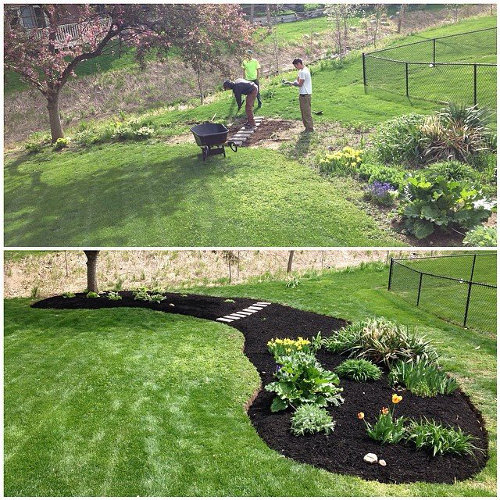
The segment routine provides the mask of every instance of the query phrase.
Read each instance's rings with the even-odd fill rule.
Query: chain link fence
[[[441,103],[454,102],[469,105],[479,105],[496,111],[497,103],[497,75],[496,52],[497,27],[425,40],[363,54],[363,77],[365,88],[370,86],[390,92]]]
[[[496,332],[497,289],[496,284],[496,253],[486,253],[484,254],[465,254],[430,257],[396,259],[391,257],[388,289],[396,293],[410,303],[443,319],[462,326],[488,332]]]

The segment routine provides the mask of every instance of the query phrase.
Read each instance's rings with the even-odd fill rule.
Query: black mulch
[[[414,418],[422,416],[447,424],[457,426],[476,437],[474,444],[485,452],[476,452],[474,456],[447,455],[435,457],[424,451],[418,451],[406,444],[380,445],[367,437],[363,422],[357,419],[357,413],[363,411],[367,419],[373,421],[383,406],[389,406],[394,390],[388,385],[386,373],[380,381],[364,383],[341,380],[345,401],[343,405],[329,409],[336,423],[335,431],[327,436],[322,434],[300,437],[293,436],[290,431],[291,410],[272,414],[270,408],[273,395],[265,390],[260,390],[247,412],[260,437],[270,446],[284,456],[337,473],[350,474],[386,483],[401,483],[418,481],[448,483],[469,478],[478,473],[486,465],[488,440],[484,422],[480,413],[462,392],[456,391],[453,395],[422,398],[403,390],[403,400],[396,408],[396,414]],[[272,381],[275,364],[265,345],[272,337],[311,337],[321,330],[322,336],[328,336],[346,324],[344,320],[299,310],[279,304],[272,304],[256,313],[228,324],[244,333],[245,340],[244,353],[256,367],[262,380],[262,387]],[[233,297],[233,302],[226,302],[224,298],[194,295],[166,294],[166,299],[159,304],[135,301],[131,292],[120,292],[124,300],[112,301],[105,298],[89,299],[79,293],[75,298],[52,297],[35,303],[32,307],[70,309],[85,308],[142,307],[212,320],[242,310],[259,300]],[[332,369],[345,358],[321,350],[317,357],[325,368]],[[364,463],[363,455],[371,451],[388,463],[386,467]]]

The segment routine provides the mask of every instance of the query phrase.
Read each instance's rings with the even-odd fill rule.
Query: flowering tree
[[[227,61],[228,56],[240,56],[251,46],[251,34],[253,29],[250,23],[245,20],[243,12],[239,5],[232,4],[192,4],[182,6],[189,9],[191,23],[186,28],[184,35],[180,37],[178,44],[182,50],[181,57],[192,66],[196,73],[202,105],[204,101],[204,92],[202,74],[208,68],[216,68],[223,74],[229,72]]]
[[[17,72],[22,78],[41,92],[47,100],[52,140],[54,142],[63,135],[59,114],[59,93],[70,77],[74,77],[76,67],[83,61],[95,58],[102,54],[111,40],[119,36],[124,40],[143,47],[150,45],[155,34],[151,27],[155,18],[154,9],[144,9],[137,5],[88,5],[44,4],[39,6],[45,19],[46,27],[27,29],[17,20],[16,9],[6,9],[4,17],[4,58],[5,68]],[[74,29],[70,32],[61,29],[61,25],[68,23],[69,18]]]

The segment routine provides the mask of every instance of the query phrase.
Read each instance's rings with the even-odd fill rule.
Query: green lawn
[[[374,221],[345,197],[345,193],[307,167],[270,150],[240,149],[236,154],[229,151],[226,159],[219,157],[202,162],[196,145],[168,146],[161,144],[132,144],[107,145],[80,152],[47,153],[42,164],[39,156],[16,162],[7,163],[5,171],[5,242],[7,246],[284,246],[390,246],[400,244],[396,239],[378,229]]]
[[[139,309],[76,311],[30,309],[28,299],[5,300],[4,382],[5,428],[4,488],[6,496],[443,496],[496,496],[496,338],[454,327],[410,306],[386,289],[388,268],[378,265],[339,273],[327,272],[300,278],[300,284],[292,290],[279,281],[192,290],[222,296],[247,296],[286,303],[292,306],[353,320],[376,314],[414,325],[437,345],[445,369],[455,375],[486,419],[490,442],[490,458],[486,468],[471,480],[448,485],[422,483],[391,485],[328,472],[284,458],[261,441],[242,407],[259,385],[258,373],[242,353],[243,337],[236,329],[202,320]]]

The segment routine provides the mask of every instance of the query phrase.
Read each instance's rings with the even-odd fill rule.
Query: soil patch
[[[448,483],[469,478],[479,472],[486,464],[488,441],[484,422],[479,412],[460,390],[451,395],[423,398],[404,391],[402,402],[397,407],[397,414],[415,418],[424,417],[458,427],[476,438],[474,444],[485,452],[476,451],[474,456],[447,455],[434,457],[423,451],[415,451],[409,444],[381,445],[369,439],[366,434],[363,422],[357,419],[357,413],[362,410],[371,422],[383,406],[388,406],[394,389],[390,387],[385,373],[380,381],[365,383],[341,380],[345,401],[343,405],[328,409],[336,423],[335,431],[330,435],[317,434],[312,436],[296,437],[290,433],[291,410],[272,414],[270,408],[273,395],[263,388],[248,409],[249,416],[258,433],[267,444],[281,455],[337,473],[350,474],[387,483],[401,483],[418,481]],[[281,337],[295,338],[299,336],[310,337],[321,331],[323,336],[329,336],[346,324],[345,320],[296,309],[281,304],[271,304],[247,317],[234,321],[229,325],[241,331],[245,338],[244,353],[256,367],[262,380],[262,387],[272,381],[276,365],[265,344],[272,338]],[[132,292],[120,292],[123,300],[113,301],[106,298],[87,299],[84,294],[77,294],[74,298],[52,297],[33,304],[35,308],[90,309],[120,307],[140,307],[212,320],[237,312],[254,304],[258,300],[245,298],[226,299],[217,297],[169,293],[160,304],[135,301]],[[346,358],[320,350],[317,357],[325,368],[332,369]],[[364,463],[363,456],[371,451],[387,462],[386,467]]]

